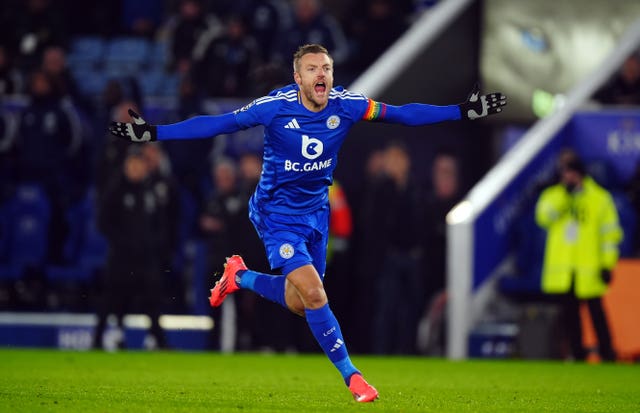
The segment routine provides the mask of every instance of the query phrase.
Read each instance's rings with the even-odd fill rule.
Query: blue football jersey
[[[242,129],[260,125],[265,126],[263,169],[261,178],[252,199],[252,205],[260,211],[287,214],[304,214],[316,210],[328,203],[328,187],[332,182],[332,176],[337,164],[339,150],[348,132],[354,123],[362,119],[375,120],[383,106],[361,94],[350,92],[341,87],[336,87],[331,90],[327,107],[319,112],[312,112],[305,108],[300,99],[298,86],[293,84],[274,91],[268,95],[257,99],[234,112],[238,124]]]

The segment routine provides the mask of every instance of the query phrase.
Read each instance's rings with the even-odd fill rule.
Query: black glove
[[[145,142],[157,140],[157,127],[153,125],[150,125],[135,112],[130,108],[128,112],[134,122],[132,123],[112,122],[109,127],[109,131],[112,135],[134,142]]]
[[[612,279],[612,274],[610,270],[606,269],[602,269],[601,272],[601,278],[604,283],[608,285],[611,283]]]
[[[498,92],[485,95],[480,95],[480,91],[477,83],[467,98],[467,101],[459,105],[462,118],[471,120],[487,116],[493,114],[498,113],[502,111],[502,107],[506,105],[507,101],[505,96]]]

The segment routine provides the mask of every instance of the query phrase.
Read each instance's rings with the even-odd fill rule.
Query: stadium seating
[[[151,42],[145,39],[134,37],[119,37],[109,40],[89,36],[76,38],[72,43],[68,59],[68,64],[80,91],[84,96],[97,97],[103,92],[108,81],[112,79],[120,79],[128,77],[132,77],[137,80],[145,97],[173,97],[177,96],[180,79],[177,74],[166,72],[167,52],[167,45],[163,42]]]
[[[118,37],[109,41],[106,47],[104,64],[106,69],[110,67],[117,66],[131,73],[143,69],[149,56],[151,47],[149,42],[145,39],[133,37]]]
[[[64,247],[64,257],[67,264],[62,266],[58,265],[51,265],[46,268],[46,276],[51,281],[89,281],[95,273],[103,267],[106,258],[107,248],[107,243],[96,227],[95,216],[95,192],[91,188],[82,200],[67,210],[66,216],[69,228],[69,232]]]
[[[107,75],[103,72],[98,70],[92,70],[78,69],[73,68],[72,71],[73,75],[78,87],[79,92],[85,96],[98,96],[103,92],[106,86],[108,79]]]
[[[166,42],[160,41],[156,41],[150,45],[148,53],[148,65],[151,67],[156,68],[156,70],[162,70],[166,69],[167,60],[168,56],[168,46]]]
[[[49,199],[42,188],[34,184],[24,184],[18,186],[15,194],[3,208],[3,214],[5,214],[3,230],[7,245],[6,260],[0,266],[0,279],[19,279],[24,273],[27,268],[41,268],[46,262],[48,251],[48,239],[51,210]]]
[[[178,93],[178,89],[180,80],[178,75],[176,74],[165,73],[165,71],[155,70],[149,72],[141,73],[137,76],[137,80],[141,88],[142,92],[145,96],[153,96],[157,97],[176,96]]]
[[[99,37],[88,36],[86,37],[80,37],[76,38],[72,41],[69,53],[67,57],[67,61],[70,67],[77,70],[94,71],[100,68],[104,56],[105,46],[105,40]]]

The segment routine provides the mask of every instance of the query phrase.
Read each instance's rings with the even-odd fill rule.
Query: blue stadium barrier
[[[76,350],[87,350],[91,348],[97,319],[94,314],[72,313],[24,313],[0,312],[0,346],[7,347],[21,347],[54,348]],[[211,331],[214,327],[213,320],[208,315],[198,316],[176,315],[161,315],[160,324],[165,333],[169,347],[176,350],[198,351],[207,350],[210,344]],[[148,317],[141,315],[126,315],[124,321],[124,339],[128,350],[141,350],[145,348],[145,338],[148,333]],[[114,331],[114,326],[109,326],[104,334],[106,338]]]

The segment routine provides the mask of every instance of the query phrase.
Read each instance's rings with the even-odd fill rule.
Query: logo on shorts
[[[326,122],[326,126],[330,129],[335,129],[340,125],[340,121],[341,121],[340,117],[336,115],[333,115],[329,117]]]
[[[294,249],[292,245],[287,243],[280,245],[279,253],[282,258],[286,259],[290,259],[294,254]]]

